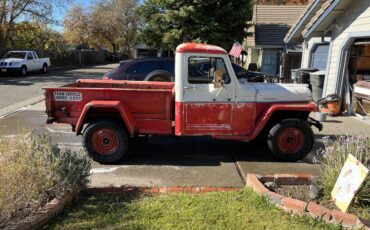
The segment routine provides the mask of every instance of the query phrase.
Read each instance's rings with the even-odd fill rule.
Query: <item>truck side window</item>
[[[126,70],[127,75],[128,74],[133,74],[137,73],[138,67],[141,65],[139,64],[135,64],[131,66]]]
[[[215,79],[213,78],[218,77],[222,79],[226,85],[230,83],[230,77],[227,71],[226,66],[222,58],[200,57],[190,57],[188,61],[188,82],[192,84],[213,84]]]
[[[28,53],[27,56],[27,60],[33,60],[34,59],[32,53]]]

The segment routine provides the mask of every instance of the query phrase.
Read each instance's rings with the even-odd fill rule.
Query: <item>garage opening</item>
[[[349,51],[348,68],[347,76],[344,83],[344,101],[349,102],[350,106],[349,110],[359,115],[365,116],[370,114],[370,38],[362,38],[355,40]]]

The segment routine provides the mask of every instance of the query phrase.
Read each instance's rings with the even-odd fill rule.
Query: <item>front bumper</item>
[[[310,117],[308,117],[307,121],[311,126],[315,126],[319,131],[322,131],[323,127],[322,123],[321,123],[318,121]]]
[[[16,73],[20,72],[20,67],[6,67],[0,66],[0,74],[12,73]]]

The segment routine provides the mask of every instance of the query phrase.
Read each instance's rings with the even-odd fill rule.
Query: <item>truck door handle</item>
[[[194,86],[184,86],[184,89],[196,89],[198,87]]]

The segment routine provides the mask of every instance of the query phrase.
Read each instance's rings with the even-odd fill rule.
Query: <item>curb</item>
[[[44,226],[54,217],[60,213],[67,204],[68,204],[75,198],[79,195],[79,189],[75,189],[71,192],[66,194],[60,198],[55,198],[49,202],[43,207],[39,210],[35,212],[35,214],[31,216],[26,218],[26,219],[19,223],[9,224],[9,229],[23,230],[36,229],[40,229]]]
[[[40,102],[44,101],[44,96],[42,95],[38,96],[37,96],[14,104],[1,109],[0,110],[0,119],[4,118],[13,114],[21,110],[26,107],[34,105]]]
[[[126,187],[93,187],[87,188],[83,191],[88,194],[112,194],[133,193],[137,193],[156,194],[179,193],[204,193],[220,191],[239,191],[243,189],[242,187],[213,187],[191,186],[177,186],[155,187],[133,187],[130,186]]]
[[[273,204],[277,207],[289,213],[292,213],[296,215],[302,216],[306,215],[314,218],[321,219],[327,223],[335,223],[347,228],[366,229],[370,230],[370,221],[360,218],[355,215],[347,213],[343,213],[340,211],[335,209],[331,210],[318,204],[311,202],[306,202],[281,195],[267,189],[262,182],[275,182],[286,185],[296,185],[309,184],[317,177],[307,174],[279,174],[262,176],[254,174],[247,174],[246,181],[246,186],[250,187],[257,193],[265,197]]]

